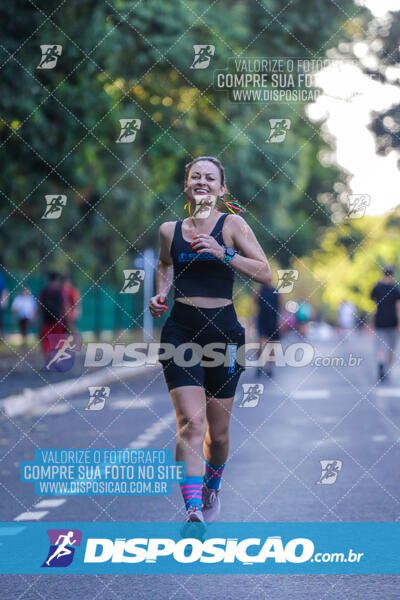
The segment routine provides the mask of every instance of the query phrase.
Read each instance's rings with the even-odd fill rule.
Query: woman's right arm
[[[159,230],[160,246],[160,251],[156,271],[156,295],[151,298],[149,302],[149,310],[153,317],[159,318],[165,311],[168,307],[164,303],[171,287],[173,279],[173,265],[170,250],[175,224],[174,222],[166,222],[161,225]]]

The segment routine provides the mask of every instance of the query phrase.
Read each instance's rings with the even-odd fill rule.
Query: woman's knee
[[[229,427],[224,427],[216,429],[212,427],[209,427],[208,434],[210,439],[214,446],[222,446],[226,445],[229,441]]]
[[[199,437],[204,438],[206,430],[206,420],[205,415],[178,415],[177,420],[178,432],[181,437],[192,438]]]

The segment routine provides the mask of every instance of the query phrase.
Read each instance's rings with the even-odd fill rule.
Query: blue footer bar
[[[1,523],[0,528],[0,574],[117,574],[134,573],[147,574],[158,573],[281,574],[400,574],[400,522],[280,523],[215,523],[206,525],[192,523],[183,528],[182,523],[128,522],[79,522],[63,523],[45,522]]]

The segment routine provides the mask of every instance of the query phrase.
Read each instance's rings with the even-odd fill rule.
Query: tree
[[[6,25],[3,36],[3,92],[0,98],[0,157],[2,162],[0,219],[4,221],[2,250],[7,269],[22,268],[35,273],[45,264],[65,269],[70,265],[85,284],[93,285],[95,280],[121,281],[121,270],[132,265],[132,259],[148,246],[158,244],[158,225],[164,220],[183,217],[183,167],[194,155],[209,154],[218,156],[225,166],[231,195],[248,208],[247,218],[268,253],[284,264],[293,256],[310,251],[316,242],[315,229],[330,222],[328,213],[317,201],[318,194],[329,191],[341,176],[335,168],[322,168],[317,156],[325,144],[305,117],[302,105],[235,104],[213,87],[213,69],[225,68],[231,56],[318,56],[347,36],[344,30],[359,10],[351,0],[322,4],[293,0],[284,11],[276,0],[248,4],[243,0],[205,5],[201,0],[178,0],[173,3],[154,0],[139,3],[125,0],[101,4],[92,0],[72,0],[61,6],[56,2],[39,3],[39,10],[18,0],[12,4],[2,4],[0,16]],[[284,144],[266,144],[269,117],[291,118],[292,124]],[[190,69],[194,43],[214,44],[216,51],[209,69]],[[60,219],[42,220],[45,194],[66,194],[68,201]],[[54,69],[37,69],[40,44],[60,44],[63,50]],[[133,144],[116,143],[120,132],[120,119],[141,119]]]

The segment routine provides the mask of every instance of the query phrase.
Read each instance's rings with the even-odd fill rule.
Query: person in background
[[[5,278],[1,268],[2,262],[0,258],[0,339],[4,338],[3,337],[3,311],[7,306],[9,297],[9,293],[6,284]]]
[[[298,332],[301,337],[305,337],[306,333],[307,325],[311,317],[312,313],[312,306],[308,302],[304,301],[300,301],[299,304],[298,309],[296,313],[297,327]]]
[[[392,265],[384,267],[384,278],[376,284],[371,293],[371,298],[376,302],[377,306],[375,317],[375,335],[376,355],[378,366],[378,380],[382,381],[386,378],[392,364],[398,333],[398,329],[400,322],[400,290],[398,285],[394,282]]]
[[[81,313],[81,298],[79,290],[75,287],[74,287],[68,274],[67,274],[62,277],[62,290],[64,307],[63,318],[63,323],[66,331],[73,334],[76,330],[76,324],[80,317]]]
[[[24,287],[21,293],[14,298],[11,305],[11,310],[16,313],[18,321],[18,325],[23,345],[26,345],[26,340],[29,327],[35,316],[37,308],[37,303],[35,299],[28,288]]]
[[[39,336],[43,352],[47,355],[51,349],[48,335],[53,334],[60,334],[65,333],[65,328],[62,319],[64,312],[64,305],[59,273],[52,272],[48,274],[49,280],[49,284],[40,291],[38,298],[39,307],[42,321]]]
[[[357,313],[355,305],[349,301],[342,301],[339,307],[338,312],[338,321],[339,333],[344,335],[348,332],[354,329],[356,325],[356,313]]]
[[[259,356],[261,356],[264,348],[267,343],[280,341],[280,324],[281,302],[281,296],[277,291],[275,287],[270,283],[269,285],[263,285],[257,290],[253,290],[253,296],[258,308],[256,322],[260,347]],[[265,364],[265,372],[268,377],[271,377],[273,373],[272,363]],[[256,373],[258,378],[263,372],[263,367],[259,366]]]

